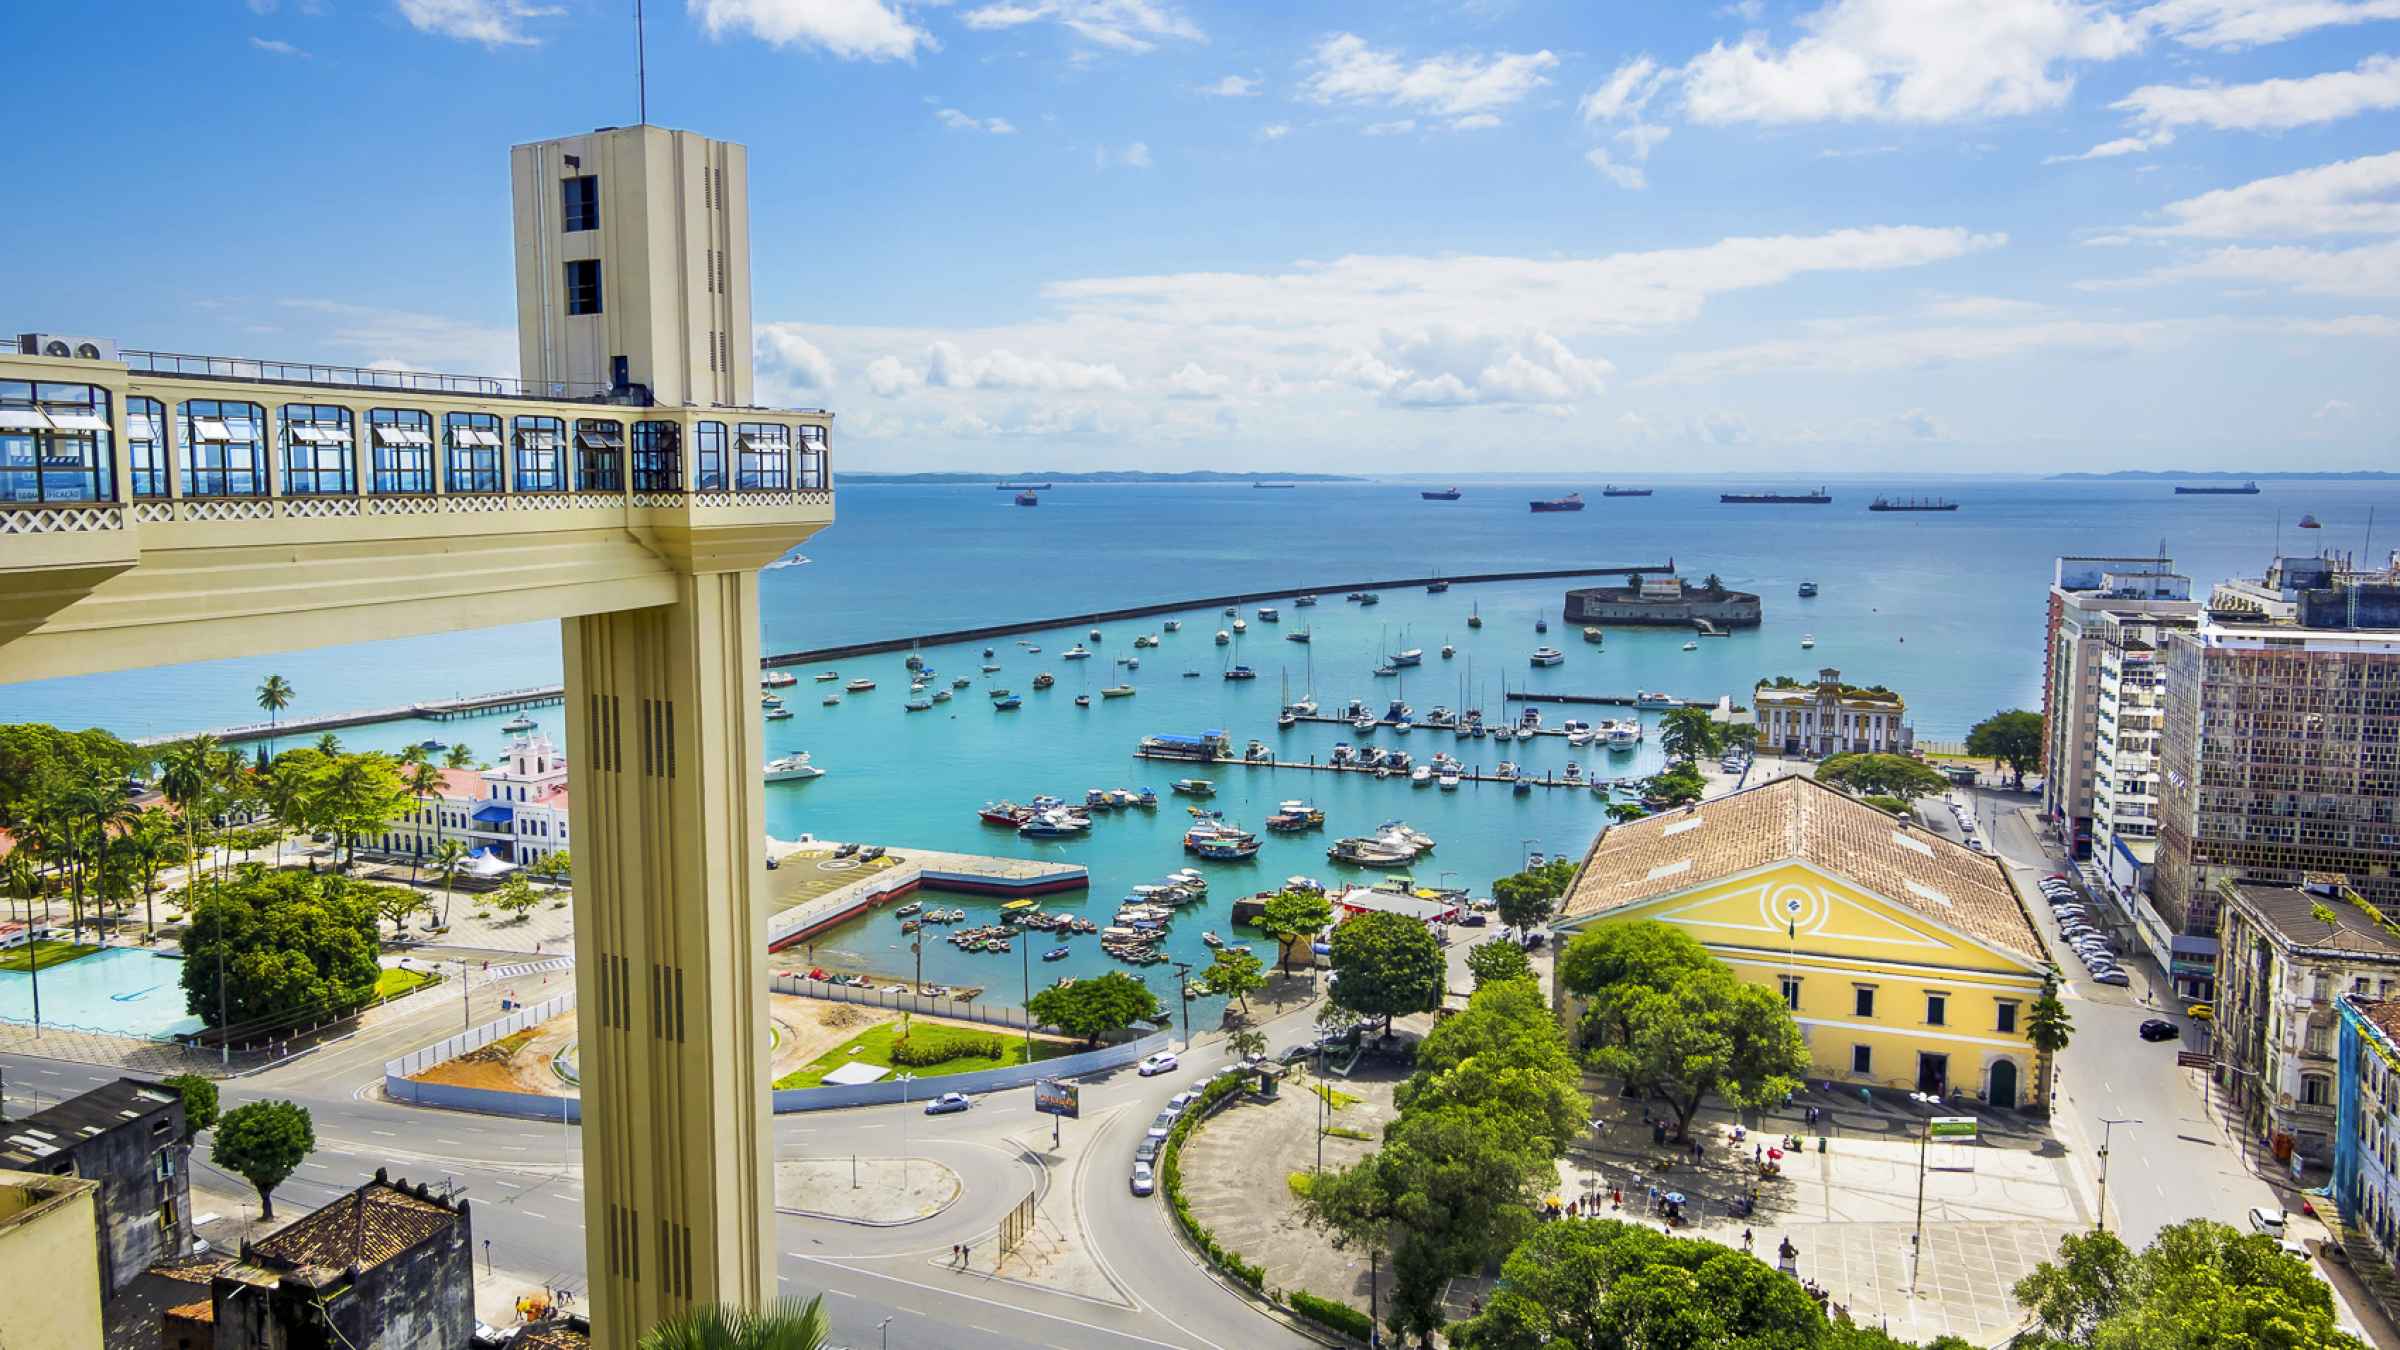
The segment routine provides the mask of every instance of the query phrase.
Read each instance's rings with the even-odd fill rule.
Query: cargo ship
[[[995,490],[1012,492],[1039,491],[1050,491],[1055,485],[1051,483],[1033,484],[1012,484],[1002,483],[995,486]]]
[[[1611,498],[1620,497],[1648,497],[1653,495],[1653,490],[1646,488],[1618,487],[1612,484],[1604,487],[1603,496]]]
[[[1035,492],[1031,490],[1017,492],[1014,498],[1014,504],[1021,507],[1031,507],[1038,506],[1039,499]]]
[[[2236,486],[2226,486],[2206,485],[2200,486],[2176,485],[2173,490],[2176,495],[2259,495],[2260,489],[2253,479]]]
[[[1530,510],[1536,513],[1580,511],[1584,509],[1584,501],[1579,493],[1570,493],[1563,497],[1554,499],[1536,500],[1529,503]]]
[[[1956,511],[1959,505],[1954,501],[1941,498],[1889,498],[1877,496],[1871,503],[1868,509],[1875,512],[1937,512]]]
[[[1454,487],[1441,490],[1425,490],[1420,493],[1421,499],[1425,500],[1446,501],[1455,501],[1460,499],[1462,495],[1460,490]]]
[[[1287,490],[1296,488],[1296,484],[1287,482],[1277,482],[1255,481],[1251,485],[1254,490]]]
[[[1822,486],[1810,492],[1792,492],[1722,493],[1720,497],[1721,504],[1829,504],[1833,499]]]

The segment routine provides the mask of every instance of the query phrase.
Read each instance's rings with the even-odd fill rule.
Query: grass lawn
[[[438,981],[442,978],[438,973],[414,969],[384,968],[379,975],[374,991],[374,998],[388,999]]]
[[[34,957],[38,955],[40,967],[46,969],[100,950],[99,946],[75,944],[71,942],[43,939],[36,943],[36,951],[30,953],[23,947],[13,948],[0,955],[0,971],[25,972],[29,970]]]
[[[877,1025],[772,1084],[777,1090],[820,1086],[825,1075],[849,1062],[862,1062],[894,1069],[890,1056],[893,1042],[899,1034],[900,1024],[896,1021]],[[963,1028],[919,1023],[916,1035],[991,1035],[1000,1039],[1002,1054],[996,1058],[971,1055],[904,1069],[921,1079],[1027,1063],[1026,1044],[1023,1034],[996,1027],[972,1033]],[[1079,1046],[1036,1038],[1032,1046],[1034,1061],[1078,1052]],[[939,1093],[937,1084],[925,1090],[928,1098]]]

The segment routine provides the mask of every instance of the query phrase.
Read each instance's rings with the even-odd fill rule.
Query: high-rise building
[[[2104,642],[2101,630],[2110,616],[2187,616],[2197,612],[2187,577],[2174,572],[2170,557],[2065,556],[2057,559],[2049,598],[2043,706],[2045,737],[2042,811],[2057,824],[2078,859],[2091,853],[2097,749],[2096,728]]]
[[[2387,915],[2400,915],[2400,579],[2390,571],[2360,574],[2324,558],[2278,558],[2263,579],[2226,582],[2213,590],[2205,616],[2192,631],[2172,634],[2166,646],[2158,852],[2152,897],[2161,916],[2183,934],[2215,934],[2219,907],[2213,883],[2222,878],[2298,887],[2312,874],[2340,874],[2365,900]]]
[[[553,396],[580,397],[606,392],[670,406],[748,406],[752,391],[747,149],[742,145],[655,126],[637,124],[513,147],[511,165],[522,379]]]

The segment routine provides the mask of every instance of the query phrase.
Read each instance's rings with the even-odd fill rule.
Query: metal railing
[[[397,390],[490,396],[516,396],[570,400],[588,399],[607,394],[611,386],[594,383],[554,382],[534,383],[515,378],[236,357],[121,349],[119,355],[129,370],[151,374],[207,376],[231,379],[337,385]]]

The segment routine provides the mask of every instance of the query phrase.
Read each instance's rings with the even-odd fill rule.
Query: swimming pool
[[[201,1019],[187,1012],[181,981],[183,959],[133,948],[111,948],[54,967],[46,966],[39,973],[42,1025],[160,1040],[202,1029]],[[33,1022],[33,975],[23,972],[0,972],[0,1021]]]

